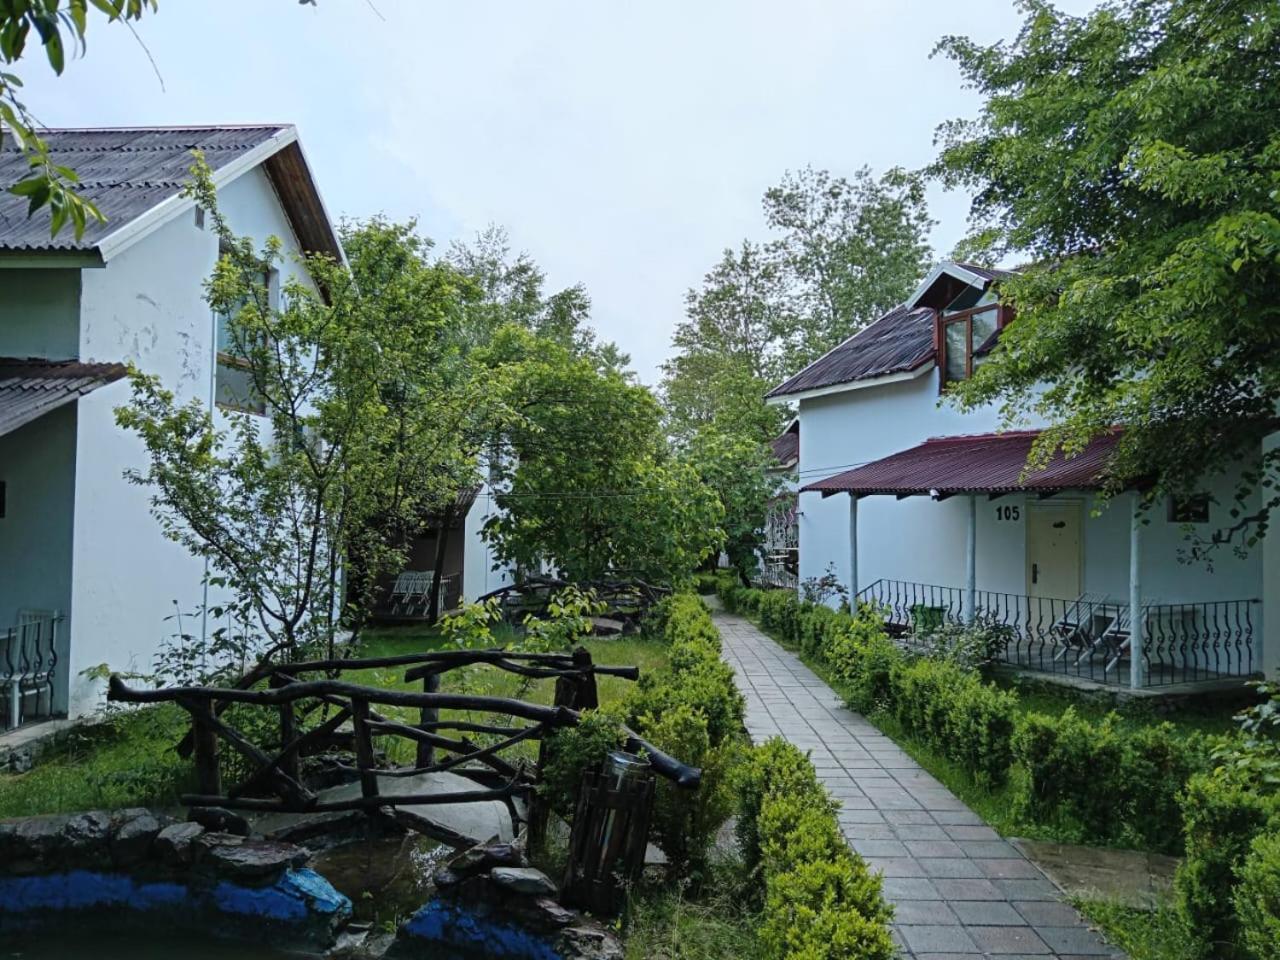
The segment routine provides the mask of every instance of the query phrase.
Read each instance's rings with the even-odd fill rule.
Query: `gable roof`
[[[789,468],[797,464],[799,449],[799,433],[800,427],[799,418],[795,417],[786,429],[769,443],[772,454],[782,468]]]
[[[899,305],[767,393],[766,398],[784,398],[817,390],[894,374],[917,371],[934,359],[934,324],[932,310],[925,308],[912,310],[904,305]]]
[[[845,492],[856,496],[892,494],[902,497],[916,495],[948,496],[963,493],[1013,493],[1026,491],[1048,494],[1070,489],[1098,489],[1103,485],[1107,465],[1121,434],[1117,429],[1094,438],[1079,454],[1067,458],[1059,449],[1044,469],[1027,473],[1028,456],[1041,431],[1029,430],[990,434],[933,437],[916,446],[803,487],[802,492],[820,492],[825,496]]]
[[[102,386],[120,379],[128,372],[121,363],[83,363],[76,361],[53,361],[0,358],[0,436],[9,433],[31,421]]]
[[[80,240],[67,227],[51,238],[47,209],[28,218],[26,199],[7,193],[8,188],[29,174],[28,162],[9,136],[0,143],[0,253],[93,253],[105,260],[194,205],[180,193],[190,179],[191,151],[201,150],[214,173],[214,183],[220,186],[261,163],[270,179],[303,249],[341,258],[341,248],[300,146],[295,128],[287,124],[187,127],[49,129],[40,131],[55,163],[74,169],[81,180],[76,190],[97,205],[107,219],[107,223],[90,222]]]

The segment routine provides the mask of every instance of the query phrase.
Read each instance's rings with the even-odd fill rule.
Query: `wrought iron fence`
[[[24,610],[19,612],[15,626],[0,629],[0,696],[5,704],[0,719],[0,729],[7,730],[29,723],[49,718],[54,715],[57,687],[59,680],[58,629],[64,618],[55,611]]]
[[[981,590],[975,592],[974,621],[990,632],[998,660],[1018,667],[1117,685],[1129,685],[1132,621],[1129,605],[1106,596],[1086,594],[1072,600]],[[1140,610],[1144,629],[1143,658],[1145,685],[1154,686],[1246,676],[1255,670],[1254,633],[1259,600],[1242,599],[1188,603],[1147,602]],[[900,636],[922,634],[945,624],[963,624],[969,621],[964,588],[882,579],[859,592],[858,599],[881,607],[892,632]]]

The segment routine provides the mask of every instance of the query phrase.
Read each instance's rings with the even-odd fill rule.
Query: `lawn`
[[[30,772],[23,774],[0,774],[0,818],[136,806],[177,807],[180,794],[193,788],[191,764],[177,755],[174,748],[187,728],[186,714],[179,707],[167,706],[116,713],[93,723],[80,725]],[[554,694],[554,680],[535,680],[523,688],[521,678],[491,667],[473,667],[445,674],[441,689],[505,697],[517,696],[536,703],[551,704]],[[660,667],[666,660],[666,646],[641,637],[591,639],[585,645],[600,665],[636,665],[645,673]],[[420,628],[398,628],[370,632],[359,654],[366,657],[415,653],[440,647],[445,643],[436,631]],[[383,688],[421,690],[421,683],[405,684],[403,667],[348,672],[344,679]],[[602,705],[619,701],[633,684],[620,678],[600,677],[598,687]],[[397,738],[381,742],[397,760],[409,760],[415,751],[411,742]],[[380,711],[416,723],[416,711],[386,707]],[[537,747],[519,744],[532,753]],[[499,634],[500,642],[511,636]]]

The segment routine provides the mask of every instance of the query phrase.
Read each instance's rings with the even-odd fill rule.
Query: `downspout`
[[[966,589],[964,619],[966,624],[971,624],[975,621],[976,611],[976,519],[977,515],[976,496],[971,493],[967,499],[966,576]]]
[[[1130,634],[1130,687],[1136,690],[1144,686],[1144,640],[1145,625],[1142,608],[1141,561],[1142,527],[1141,497],[1135,490],[1132,494],[1131,511],[1129,592]]]

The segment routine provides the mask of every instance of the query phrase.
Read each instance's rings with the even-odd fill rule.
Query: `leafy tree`
[[[91,9],[106,17],[108,22],[139,21],[147,11],[156,12],[158,0],[56,0],[3,0],[0,4],[0,64],[10,67],[22,58],[33,33],[43,47],[50,66],[59,76],[64,70],[68,47],[84,52]],[[74,171],[53,162],[46,142],[38,135],[38,124],[19,94],[23,82],[12,70],[0,70],[0,140],[7,129],[29,161],[30,175],[10,187],[10,192],[28,199],[30,216],[47,205],[51,212],[51,235],[56,235],[69,220],[79,240],[89,220],[106,221],[96,206],[74,190],[78,179]]]
[[[903,300],[925,271],[931,253],[924,237],[930,225],[920,177],[895,169],[876,180],[865,167],[848,180],[811,167],[788,174],[763,197],[766,223],[778,236],[763,245],[744,242],[738,250],[726,250],[720,262],[686,298],[686,318],[677,328],[673,342],[677,352],[664,366],[663,392],[671,433],[684,438],[709,423],[762,441],[776,434],[783,424],[783,410],[762,403],[767,390]]]
[[[703,485],[693,467],[669,458],[659,424],[659,408],[650,393],[615,370],[601,368],[591,357],[578,356],[563,345],[510,325],[498,333],[486,356],[493,374],[489,389],[500,392],[515,418],[503,429],[500,453],[491,460],[491,474],[502,511],[491,517],[484,531],[499,558],[530,570],[549,562],[571,581],[633,575],[660,581],[686,578],[720,542],[722,511],[715,494]]]
[[[301,263],[315,284],[292,280],[283,285],[281,303],[274,302],[268,273],[285,260],[280,240],[271,237],[258,249],[250,239],[235,236],[217,207],[210,169],[199,159],[191,194],[208,211],[225,252],[206,286],[207,301],[227,325],[225,351],[236,355],[248,381],[246,406],[258,407],[262,415],[225,411],[225,427],[197,400],[182,405],[154,376],[133,372],[133,402],[117,410],[117,422],[140,436],[150,457],[147,468],[129,474],[130,481],[151,488],[154,513],[167,536],[210,562],[210,582],[230,595],[223,612],[255,633],[261,655],[292,657],[300,651],[333,645],[341,617],[358,630],[362,609],[358,602],[344,610],[343,567],[354,558],[370,582],[399,563],[403,555],[385,530],[408,530],[417,517],[455,496],[459,478],[473,465],[457,427],[484,405],[469,379],[456,378],[439,346],[461,320],[465,283],[450,269],[427,264],[412,229],[379,221],[346,230],[352,267],[315,255]]]
[[[756,572],[757,551],[763,542],[764,525],[770,499],[778,492],[776,483],[767,471],[773,460],[772,454],[764,444],[738,432],[723,432],[712,427],[705,427],[695,434],[681,456],[694,468],[704,484],[714,491],[723,509],[724,548],[730,563],[746,581]]]
[[[785,314],[792,326],[778,332],[783,340],[783,365],[788,372],[795,372],[905,299],[927,269],[932,254],[925,237],[933,222],[928,216],[922,176],[894,167],[877,180],[867,167],[859,168],[850,180],[808,166],[797,172],[787,172],[780,183],[767,191],[763,202],[767,224],[782,235],[773,245],[773,253],[788,272],[793,302]]]
[[[1118,422],[1126,428],[1110,469],[1112,490],[1138,476],[1153,482],[1148,495],[1193,493],[1204,476],[1236,461],[1246,465],[1232,527],[1214,535],[1215,544],[1249,545],[1265,530],[1268,513],[1280,504],[1276,493],[1280,460],[1274,452],[1257,466],[1260,438],[1276,427],[1280,386],[1280,7],[1270,0],[1112,0],[1082,18],[1067,16],[1041,0],[1025,0],[1025,22],[1013,42],[984,46],[959,36],[943,39],[938,48],[957,62],[969,83],[987,99],[976,119],[950,121],[939,130],[942,151],[933,169],[947,185],[974,190],[972,244],[992,257],[1029,256],[1033,263],[1002,289],[1019,313],[995,353],[956,394],[964,406],[1000,401],[1011,420],[1032,412],[1054,421],[1032,456],[1046,458],[1059,444],[1072,451]]]

